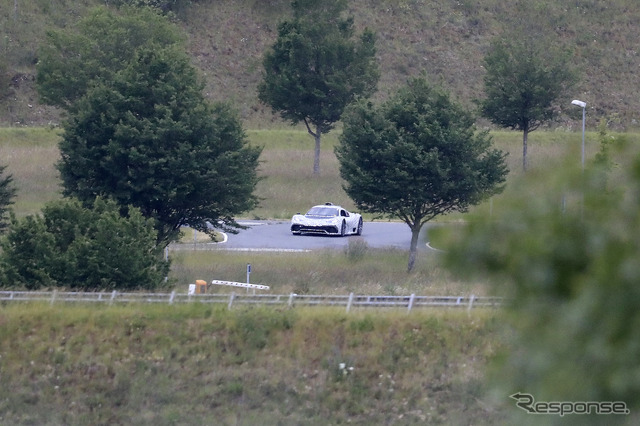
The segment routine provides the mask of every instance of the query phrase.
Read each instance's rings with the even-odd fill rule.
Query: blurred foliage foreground
[[[510,344],[500,368],[502,395],[528,393],[538,401],[624,401],[631,414],[618,416],[564,416],[563,421],[629,422],[640,404],[640,261],[640,160],[635,149],[623,140],[609,137],[602,130],[600,136],[601,151],[586,168],[562,167],[556,172],[527,177],[529,185],[526,189],[516,184],[510,189],[514,196],[511,208],[504,210],[500,216],[472,221],[448,253],[448,262],[474,276],[481,275],[493,282],[511,302],[506,314]],[[529,416],[531,421],[560,421],[560,416]],[[547,190],[531,192],[531,181]]]

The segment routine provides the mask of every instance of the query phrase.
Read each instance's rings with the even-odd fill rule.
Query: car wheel
[[[360,218],[358,224],[357,228],[356,235],[360,236],[362,234],[363,224],[362,218]]]
[[[342,223],[340,235],[342,237],[344,237],[346,232],[346,223],[344,220]]]

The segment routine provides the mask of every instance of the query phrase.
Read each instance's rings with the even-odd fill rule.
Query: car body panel
[[[305,215],[297,214],[292,217],[290,230],[294,235],[303,234],[338,235],[340,236],[347,235],[360,235],[362,231],[362,218],[360,214],[349,212],[340,206],[334,205],[330,203],[313,206]]]

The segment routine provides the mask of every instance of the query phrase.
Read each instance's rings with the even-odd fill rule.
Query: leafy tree
[[[121,216],[119,205],[113,201],[97,200],[92,209],[86,209],[76,200],[66,199],[45,205],[42,216],[28,216],[20,220],[15,220],[10,230],[0,243],[0,264],[5,281],[3,285],[9,287],[22,287],[32,290],[44,287],[63,287],[82,290],[133,289],[153,289],[161,285],[170,265],[162,259],[161,250],[155,243],[155,232],[152,221],[144,218],[138,209],[131,208],[127,217]]]
[[[466,272],[475,280],[482,276],[495,285],[494,290],[508,297],[504,320],[510,329],[504,360],[499,366],[497,379],[506,395],[520,391],[530,393],[539,401],[623,401],[634,413],[640,405],[640,384],[637,375],[640,352],[640,311],[636,308],[640,302],[640,291],[638,285],[640,249],[640,161],[634,153],[623,150],[615,154],[626,165],[612,170],[610,160],[597,160],[583,172],[577,167],[565,167],[554,173],[543,172],[534,180],[540,187],[531,187],[531,178],[525,188],[517,184],[510,197],[513,207],[492,218],[479,218],[471,222],[458,243],[447,249],[447,257],[452,270]],[[583,203],[571,209],[561,209],[557,200],[567,192],[566,183]],[[601,424],[603,419],[578,416],[576,424]],[[603,175],[616,172],[615,179],[606,179]],[[608,140],[610,147],[618,146],[620,141]],[[611,417],[611,422],[632,419]]]
[[[165,13],[170,12],[176,6],[180,3],[180,0],[114,0],[114,3],[118,5],[129,5],[137,7],[144,7],[155,8]]]
[[[527,153],[528,133],[537,129],[540,125],[553,119],[557,113],[555,102],[574,84],[576,76],[569,64],[569,57],[566,53],[546,42],[544,37],[533,37],[526,34],[510,33],[505,36],[494,40],[484,60],[486,72],[484,83],[486,97],[478,102],[482,115],[501,127],[523,131],[523,170],[527,169]]]
[[[345,107],[358,97],[368,97],[375,91],[379,75],[375,57],[375,38],[373,33],[366,29],[356,40],[352,17],[342,18],[347,4],[346,0],[297,0],[292,2],[293,18],[280,24],[278,28],[278,37],[272,48],[263,56],[264,76],[258,89],[259,99],[281,113],[282,117],[294,124],[304,122],[309,133],[315,140],[314,176],[319,174],[319,163],[321,135],[329,132],[340,119]]]
[[[256,169],[261,148],[249,146],[239,120],[226,104],[209,105],[202,94],[202,85],[186,54],[177,47],[139,48],[134,58],[124,69],[113,74],[111,81],[101,84],[96,82],[77,103],[76,111],[64,126],[65,131],[60,145],[61,159],[58,165],[61,174],[65,195],[76,197],[88,205],[97,197],[113,198],[122,206],[134,205],[144,216],[155,220],[159,245],[165,245],[178,237],[181,226],[188,225],[200,231],[212,234],[211,224],[229,230],[238,227],[232,216],[254,208],[258,200],[252,193],[258,180]]]
[[[13,185],[13,179],[12,175],[7,175],[3,177],[4,172],[7,166],[0,166],[0,233],[4,232],[8,225],[6,219],[6,215],[9,211],[17,190]]]
[[[39,60],[36,67],[37,75],[36,83],[38,92],[43,102],[71,111],[78,100],[96,83],[104,83],[112,79],[115,74],[134,58],[138,49],[144,47],[153,49],[182,45],[184,38],[177,27],[149,8],[124,8],[122,14],[118,15],[105,8],[95,8],[89,16],[79,21],[76,31],[66,29],[47,32],[46,42],[39,49]]]
[[[343,132],[335,151],[340,164],[340,174],[346,183],[344,189],[361,210],[377,214],[399,217],[410,227],[412,234],[408,270],[411,271],[414,265],[419,233],[424,224],[437,216],[454,211],[466,211],[469,207],[500,191],[507,172],[504,160],[505,154],[491,148],[491,140],[486,132],[476,134],[472,115],[450,100],[448,94],[433,88],[422,78],[412,80],[393,97],[379,108],[363,101],[345,111]]]

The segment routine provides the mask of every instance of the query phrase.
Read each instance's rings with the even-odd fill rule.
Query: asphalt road
[[[410,228],[404,223],[394,222],[365,222],[363,226],[363,232],[361,236],[347,236],[343,237],[311,235],[293,235],[290,231],[290,221],[270,221],[239,221],[240,224],[249,227],[236,234],[227,234],[226,242],[218,243],[220,249],[241,250],[289,250],[293,251],[322,249],[327,248],[342,248],[348,245],[350,240],[360,238],[365,240],[369,247],[378,248],[392,247],[409,250],[411,238]],[[427,249],[426,244],[419,244],[419,249]],[[427,224],[423,228],[422,233],[426,232]],[[421,238],[421,243],[425,240]]]

